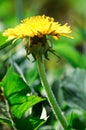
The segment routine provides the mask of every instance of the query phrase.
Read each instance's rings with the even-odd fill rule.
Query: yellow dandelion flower
[[[47,59],[47,52],[49,51],[53,53],[54,54],[53,50],[52,49],[48,43],[47,40],[46,35],[51,35],[54,39],[59,40],[57,39],[61,36],[63,36],[71,38],[73,37],[70,35],[71,31],[70,26],[69,26],[66,24],[63,25],[63,26],[57,22],[54,21],[54,18],[51,18],[47,16],[43,15],[44,16],[34,16],[30,18],[27,18],[22,21],[21,22],[21,23],[14,28],[8,29],[3,32],[3,35],[8,37],[8,41],[10,39],[15,39],[14,42],[17,39],[21,38],[23,39],[27,39],[26,42],[27,40],[26,49],[26,55],[29,55],[30,53],[35,57],[37,56],[34,56],[38,53],[42,54],[40,55],[44,54],[44,55]],[[30,40],[28,39],[29,37],[30,39]]]
[[[66,24],[62,26],[57,22],[54,22],[54,19],[44,15],[42,16],[32,16],[34,17],[24,19],[21,23],[14,28],[8,29],[5,31],[4,31],[3,35],[6,36],[8,36],[8,39],[11,39],[16,38],[14,39],[29,37],[35,37],[35,36],[39,37],[43,37],[45,35],[51,35],[53,38],[58,39],[60,35],[61,36],[65,36],[71,38],[73,37],[70,35],[71,31],[70,26],[66,26],[68,25]]]

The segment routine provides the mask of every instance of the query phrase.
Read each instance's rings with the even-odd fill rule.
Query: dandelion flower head
[[[73,37],[70,35],[71,31],[70,26],[69,26],[66,24],[62,25],[57,22],[54,21],[54,18],[49,17],[44,15],[40,16],[35,16],[28,18],[27,18],[22,21],[21,22],[20,24],[13,28],[8,29],[4,31],[3,35],[8,37],[8,39],[17,39],[21,38],[30,37],[32,38],[36,36],[40,38],[44,36],[45,35],[50,35],[54,38],[57,39],[61,36],[63,36],[71,38]]]

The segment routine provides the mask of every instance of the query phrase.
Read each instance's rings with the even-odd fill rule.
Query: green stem
[[[66,129],[68,125],[68,124],[64,116],[63,115],[61,110],[58,104],[57,105],[57,101],[56,101],[51,89],[46,78],[45,70],[44,66],[44,62],[43,57],[42,57],[39,55],[36,56],[37,61],[38,69],[42,84],[46,92],[47,97],[53,111],[56,117],[57,118],[58,118],[64,129],[65,130],[66,130]]]

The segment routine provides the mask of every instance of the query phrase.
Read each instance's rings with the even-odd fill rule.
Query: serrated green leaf
[[[30,94],[30,89],[29,87],[18,74],[14,72],[13,68],[9,68],[8,72],[7,73],[2,81],[2,85],[4,89],[4,91],[5,97],[6,97],[11,108],[11,110],[13,114],[16,118],[21,118],[26,111],[31,107],[37,103],[44,100],[44,99],[41,98],[37,96],[33,95]]]
[[[40,102],[41,101],[45,100],[37,96],[32,95],[32,96],[26,96],[26,97],[24,96],[24,97],[21,97],[21,99],[20,100],[18,100],[20,102],[16,103],[17,98],[15,100],[14,104],[11,104],[11,109],[12,109],[12,111],[15,117],[20,118],[23,116],[24,113],[30,108],[34,105]],[[21,100],[22,100],[22,98],[23,98],[25,101],[22,102],[21,104]],[[18,95],[19,96],[19,95]],[[26,99],[26,100],[25,99]]]
[[[25,130],[23,129],[28,130],[30,130],[28,129],[33,130],[39,130],[37,129],[47,121],[42,119],[31,117],[27,117],[25,118],[20,119],[22,120],[16,119],[15,118],[16,128],[19,130]]]
[[[76,107],[81,108],[85,110],[86,110],[86,104],[85,106],[86,102],[86,70],[82,69],[77,68],[79,69],[74,69],[73,72],[72,72],[67,75],[65,75],[64,79],[61,81],[60,86],[61,86],[63,90],[63,94],[65,99],[69,106],[73,108],[78,108]]]
[[[18,92],[22,92],[20,93],[25,94],[30,93],[30,88],[29,87],[19,75],[15,72],[14,73],[14,69],[12,68],[13,67],[9,68],[5,76],[2,81],[2,82],[4,89],[6,97],[9,97],[17,93]]]
[[[33,129],[34,130],[39,130],[37,129],[47,121],[45,120],[35,118],[30,118],[30,121],[32,125]]]

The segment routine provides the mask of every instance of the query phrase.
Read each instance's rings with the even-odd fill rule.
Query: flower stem
[[[41,79],[41,82],[46,92],[47,97],[53,111],[57,119],[59,119],[60,122],[64,129],[65,130],[66,130],[66,129],[68,125],[68,124],[65,118],[62,113],[62,112],[58,104],[57,103],[57,102],[54,96],[50,87],[46,78],[46,75],[44,65],[44,61],[42,56],[38,55],[36,58],[38,67],[39,74]]]

